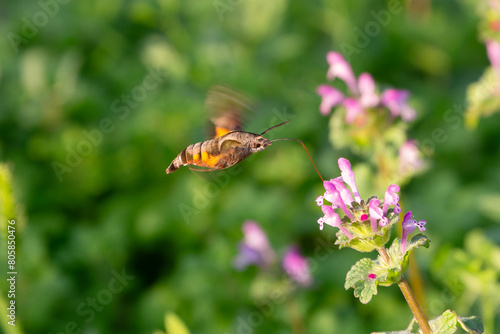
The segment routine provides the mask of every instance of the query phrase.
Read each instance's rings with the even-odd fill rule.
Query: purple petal
[[[330,181],[340,193],[341,197],[343,201],[346,205],[351,206],[353,200],[352,197],[350,190],[347,189],[342,179],[342,177],[338,177],[334,179],[331,179]]]
[[[254,264],[262,267],[266,265],[265,264],[259,252],[245,244],[246,243],[241,243],[239,248],[239,252],[233,264],[236,269],[241,271],[250,265]]]
[[[500,43],[495,40],[491,39],[486,41],[486,44],[487,54],[490,61],[491,65],[496,71],[500,71]]]
[[[273,250],[265,233],[257,223],[252,221],[247,221],[249,222],[245,222],[242,228],[244,233],[244,244],[259,253],[261,257],[266,264],[271,264],[275,258],[275,254]]]
[[[372,229],[373,233],[377,233],[378,231],[377,224],[377,220],[381,218],[382,218],[383,214],[382,209],[379,207],[380,203],[378,199],[374,198],[370,200],[369,205],[369,209],[371,224]]]
[[[330,86],[326,85],[322,85],[318,87],[317,92],[322,98],[322,100],[319,109],[322,115],[328,115],[331,111],[332,108],[339,104],[343,101],[344,97],[342,93],[336,89]]]
[[[282,264],[284,271],[296,282],[303,287],[309,287],[312,283],[312,277],[310,272],[308,263],[306,258],[303,257],[295,246],[291,246],[286,252],[283,259]]]
[[[414,119],[416,115],[415,111],[407,105],[407,100],[409,96],[409,92],[405,90],[387,89],[382,95],[381,101],[384,106],[386,106],[394,117],[401,116],[405,122]]]
[[[389,219],[386,217],[382,217],[379,221],[379,226],[382,227],[386,226],[389,222]]]
[[[399,195],[395,193],[400,191],[400,190],[399,186],[394,184],[395,185],[390,185],[388,189],[385,193],[383,209],[383,213],[384,215],[387,213],[389,205],[394,205],[398,204],[399,200]]]
[[[338,164],[341,171],[341,175],[344,182],[349,185],[354,195],[355,200],[359,203],[361,200],[357,187],[355,180],[355,176],[353,171],[351,169],[351,165],[349,161],[347,159],[343,158],[339,158],[338,160]]]
[[[367,73],[364,73],[359,76],[358,81],[358,86],[360,94],[360,97],[359,101],[362,107],[367,108],[376,106],[380,101],[379,97],[375,91],[375,83],[371,75]]]
[[[425,161],[421,158],[421,154],[418,148],[416,140],[408,140],[399,148],[399,172],[404,175],[417,171],[425,167]]]
[[[334,52],[329,52],[326,58],[330,66],[330,67],[327,73],[327,77],[329,80],[333,80],[337,77],[343,80],[347,85],[351,91],[351,92],[356,94],[358,93],[357,89],[356,80],[350,65],[344,58],[340,53]]]
[[[339,228],[349,239],[353,238],[352,234],[344,227],[342,226],[342,222],[338,215],[333,209],[332,207],[328,206],[322,206],[322,210],[325,215],[321,221],[321,223],[319,219],[318,222],[320,225],[320,229],[322,229],[323,223],[327,224],[331,226]]]
[[[407,105],[406,105],[402,108],[401,113],[401,117],[404,122],[408,122],[412,121],[416,118],[417,114],[415,110]]]
[[[336,207],[341,207],[344,212],[350,219],[354,219],[354,217],[350,211],[347,207],[341,196],[340,192],[338,191],[332,182],[328,181],[324,181],[324,186],[327,191],[325,194],[326,199],[330,201]]]
[[[374,198],[370,200],[369,205],[369,210],[370,216],[376,219],[381,219],[383,216],[383,212],[381,208],[379,207],[380,203],[378,199]]]
[[[425,225],[426,225],[426,221],[425,220],[421,220],[417,222],[416,225],[419,229],[422,232],[426,230]]]
[[[357,116],[364,113],[364,110],[360,103],[355,99],[353,98],[346,98],[343,102],[343,106],[345,107],[346,111],[345,122],[348,124],[352,124],[355,120]]]

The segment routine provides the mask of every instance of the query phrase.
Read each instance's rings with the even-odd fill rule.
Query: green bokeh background
[[[246,130],[257,132],[288,118],[292,122],[272,135],[303,139],[325,178],[339,176],[336,162],[340,155],[359,162],[349,151],[337,152],[328,141],[328,118],[320,116],[316,86],[326,83],[326,52],[350,45],[360,49],[349,57],[355,73],[370,72],[382,87],[407,88],[419,116],[410,128],[410,137],[420,140],[431,164],[427,173],[413,179],[400,193],[405,206],[427,222],[431,248],[417,251],[417,259],[426,293],[425,309],[434,317],[449,307],[482,316],[486,311],[499,321],[498,309],[479,298],[461,298],[468,291],[452,276],[435,262],[456,248],[463,248],[470,232],[486,235],[493,245],[500,243],[500,184],[499,115],[481,120],[477,130],[465,130],[461,116],[451,121],[443,117],[449,109],[465,110],[465,89],[479,78],[488,64],[484,44],[477,40],[479,19],[471,3],[450,1],[414,1],[419,7],[391,1],[289,1],[285,0],[223,1],[68,1],[12,2],[3,4],[0,16],[0,160],[11,168],[14,195],[17,202],[17,318],[26,333],[65,333],[69,322],[83,333],[148,333],[163,328],[164,313],[175,312],[194,333],[246,333],[240,322],[259,311],[249,290],[258,270],[254,267],[240,273],[232,267],[245,220],[253,219],[262,225],[279,255],[292,243],[299,245],[305,255],[313,257],[319,240],[328,240],[335,230],[327,228],[321,233],[315,220],[322,214],[313,200],[322,193],[322,185],[299,144],[280,142],[233,169],[231,173],[197,174],[185,168],[166,176],[164,170],[185,146],[205,139],[206,114],[203,105],[206,92],[212,85],[222,83],[247,93],[258,103],[246,122]],[[363,305],[343,288],[346,271],[364,255],[332,246],[330,255],[313,270],[314,287],[294,294],[308,333],[363,333],[406,328],[412,315],[397,287],[381,288],[370,304]],[[78,306],[107,288],[115,270],[135,277],[92,318],[77,313]],[[86,138],[82,131],[93,132],[107,118],[113,128],[59,181],[52,163],[67,164],[68,152],[77,149]],[[291,333],[285,305],[279,304],[253,328],[255,333]],[[162,81],[131,108],[119,99],[139,88],[152,69],[163,74]],[[498,293],[499,263],[480,261],[470,272],[473,279],[488,266],[493,272],[492,287],[486,294]],[[359,32],[378,24],[379,31],[361,48]],[[380,25],[373,15],[391,6],[401,8]],[[1,278],[6,270],[6,255],[0,255]],[[1,279],[2,297],[6,300],[6,283]],[[13,43],[13,34],[26,39]],[[481,292],[482,283],[471,283]],[[36,23],[35,31],[26,26]]]

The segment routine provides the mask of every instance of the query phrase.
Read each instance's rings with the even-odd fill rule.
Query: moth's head
[[[267,148],[268,146],[272,144],[273,143],[269,140],[261,136],[257,136],[251,141],[250,146],[252,153],[258,152],[263,150]]]

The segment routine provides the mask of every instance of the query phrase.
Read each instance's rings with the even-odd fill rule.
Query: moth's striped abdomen
[[[214,168],[217,163],[219,159],[217,157],[219,154],[218,142],[220,141],[217,138],[201,142],[196,143],[189,146],[180,153],[173,161],[167,169],[166,172],[168,174],[173,172],[182,166],[193,165],[197,166],[204,167]]]

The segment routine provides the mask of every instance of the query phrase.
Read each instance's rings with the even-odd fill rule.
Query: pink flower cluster
[[[341,172],[341,176],[324,182],[325,194],[316,198],[316,205],[321,206],[324,216],[317,220],[321,231],[325,224],[339,228],[346,237],[351,240],[360,236],[352,235],[356,233],[349,229],[350,223],[370,224],[372,235],[379,234],[378,228],[387,226],[390,223],[388,215],[390,206],[394,207],[393,212],[398,215],[402,212],[399,203],[399,194],[400,188],[397,184],[390,185],[385,193],[383,204],[374,196],[365,205],[359,194],[354,173],[351,168],[350,162],[344,158],[339,158],[338,163]],[[418,227],[420,231],[425,231],[426,220],[417,221],[413,218],[411,210],[405,214],[402,224],[403,230],[401,245],[401,253],[405,253],[408,236]],[[341,209],[345,216],[342,220],[335,209]],[[324,199],[332,204],[330,205],[324,205]]]
[[[344,225],[338,214],[334,210],[340,208],[351,222],[356,221],[364,222],[370,219],[370,224],[374,234],[378,233],[378,226],[382,227],[387,225],[389,222],[387,215],[389,206],[395,206],[394,211],[397,215],[401,210],[398,204],[400,197],[396,194],[400,189],[398,185],[392,185],[386,190],[383,206],[377,198],[372,198],[368,204],[368,212],[362,213],[359,217],[354,215],[352,211],[353,197],[355,202],[361,203],[361,198],[359,194],[355,180],[354,172],[352,171],[350,162],[344,158],[340,158],[338,162],[341,172],[341,176],[329,181],[324,181],[324,186],[326,191],[323,196],[319,196],[316,200],[317,205],[320,206],[325,215],[318,220],[321,231],[324,224],[337,227],[351,240],[353,236]],[[329,201],[332,205],[323,205],[323,200]],[[346,187],[349,186],[350,190]]]
[[[362,73],[357,79],[355,76],[350,65],[339,52],[329,52],[326,58],[330,66],[327,73],[327,80],[333,80],[337,77],[346,83],[351,96],[345,96],[340,91],[333,87],[328,85],[320,85],[317,90],[322,99],[319,110],[324,115],[328,115],[333,107],[343,105],[346,110],[345,120],[347,124],[352,124],[359,118],[362,124],[367,109],[375,107],[386,107],[394,118],[400,116],[403,121],[408,122],[412,120],[416,117],[416,112],[406,103],[410,93],[405,90],[387,89],[379,96],[376,91],[375,83],[372,77],[369,73]]]
[[[240,244],[240,251],[234,262],[235,269],[242,270],[253,264],[266,269],[276,261],[276,255],[270,244],[267,236],[257,222],[249,221],[243,224],[244,239]],[[283,269],[293,281],[303,287],[308,287],[312,285],[312,277],[307,260],[299,252],[297,246],[290,246],[283,257],[282,264]]]

